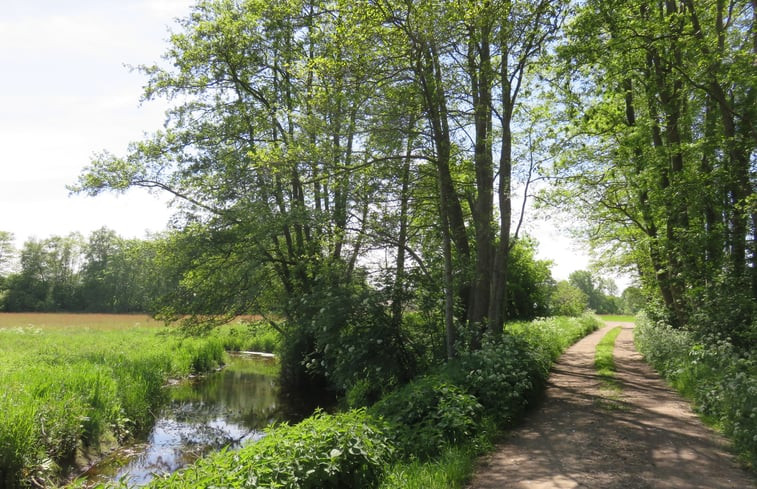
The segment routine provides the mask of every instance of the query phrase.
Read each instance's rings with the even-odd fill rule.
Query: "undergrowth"
[[[734,449],[742,460],[754,471],[757,467],[757,354],[754,350],[742,351],[735,349],[728,338],[712,336],[698,338],[693,333],[643,318],[637,322],[635,337],[637,346],[648,362],[682,394],[693,401],[695,409],[703,416],[704,420],[713,424],[732,440]]]
[[[372,406],[334,415],[319,413],[295,426],[275,426],[262,441],[235,451],[223,451],[169,476],[154,480],[146,487],[180,489],[199,487],[361,488],[461,488],[472,472],[476,457],[491,448],[494,438],[523,413],[529,403],[542,389],[552,363],[566,347],[598,327],[598,322],[590,316],[576,319],[558,318],[509,325],[501,339],[486,341],[480,351],[460,355],[458,360],[416,379],[394,391]]]

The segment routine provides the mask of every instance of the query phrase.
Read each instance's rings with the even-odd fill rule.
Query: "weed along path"
[[[633,343],[633,323],[608,322],[607,326],[583,339],[567,350],[554,367],[544,400],[479,467],[469,489],[744,489],[757,487],[754,478],[740,468],[726,450],[720,436],[702,424],[686,402],[670,389],[636,352]],[[595,347],[604,335],[616,326],[623,327],[615,342],[615,377],[620,388],[610,389],[601,383],[594,366]]]

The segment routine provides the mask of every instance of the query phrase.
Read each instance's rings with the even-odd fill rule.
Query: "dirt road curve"
[[[479,468],[469,489],[749,489],[757,487],[753,478],[738,466],[724,448],[724,440],[700,422],[687,403],[667,387],[655,372],[643,362],[633,345],[633,325],[629,323],[609,323],[606,327],[588,336],[573,346],[563,355],[553,371],[544,401]],[[600,388],[593,365],[595,346],[607,331],[618,324],[624,328],[616,341],[615,358],[617,375],[623,390],[615,393]]]

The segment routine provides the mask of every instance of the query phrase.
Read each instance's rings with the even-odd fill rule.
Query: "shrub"
[[[396,445],[405,456],[424,458],[437,453],[443,447],[462,443],[476,434],[481,420],[482,407],[476,398],[440,375],[434,375],[417,379],[390,394],[373,406],[372,412],[385,418],[392,426]]]
[[[392,448],[386,435],[385,426],[362,410],[355,410],[331,416],[320,412],[293,426],[284,424],[269,428],[264,438],[235,452],[223,451],[201,460],[191,467],[161,479],[153,480],[148,488],[229,487],[273,487],[285,489],[329,489],[370,488],[377,487],[383,470],[392,456]]]
[[[549,362],[541,361],[539,354],[525,339],[506,332],[500,339],[486,339],[481,349],[461,353],[457,361],[450,365],[449,372],[454,382],[476,398],[482,405],[486,413],[499,423],[506,424],[522,413],[536,388],[542,384],[548,375]]]

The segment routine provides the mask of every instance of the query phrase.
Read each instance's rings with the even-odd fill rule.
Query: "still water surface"
[[[161,412],[147,439],[117,452],[89,471],[86,475],[90,482],[122,481],[133,487],[145,485],[157,474],[170,473],[194,461],[201,456],[226,446],[238,447],[262,437],[262,429],[279,418],[276,379],[266,366],[272,366],[273,360],[246,356],[232,356],[226,368],[215,373],[170,387],[170,400]]]

